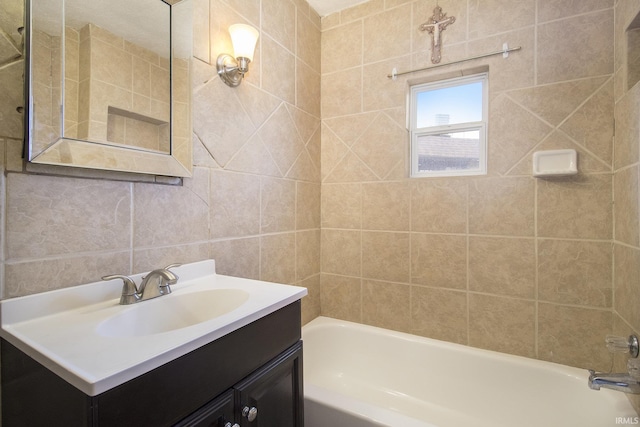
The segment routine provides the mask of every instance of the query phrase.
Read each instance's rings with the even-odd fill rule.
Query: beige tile
[[[516,2],[518,3],[507,0],[479,0],[469,4],[469,15],[471,18],[469,24],[469,38],[475,38],[484,37],[488,35],[499,33],[535,24],[535,13],[536,7],[535,0],[527,0]]]
[[[193,130],[216,161],[221,165],[226,165],[234,155],[246,142],[256,129],[248,113],[237,97],[231,95],[227,86],[219,79],[212,79],[209,83],[194,93],[193,102]],[[225,108],[219,108],[220,99],[225,99]]]
[[[321,104],[322,115],[323,119],[350,114],[361,113],[362,105],[361,99],[362,95],[362,78],[359,69],[350,69],[329,74],[322,74],[321,91]]]
[[[566,133],[579,144],[584,147],[608,165],[612,165],[612,146],[614,130],[614,124],[611,119],[611,111],[614,111],[613,92],[613,78],[604,85],[564,123],[559,128]]]
[[[28,295],[94,282],[104,275],[113,274],[131,274],[130,257],[128,250],[110,253],[76,254],[72,257],[22,262],[9,262],[4,265],[5,281],[4,298],[10,298]]]
[[[295,229],[296,199],[296,184],[294,181],[268,177],[261,177],[261,232],[265,233],[291,231]]]
[[[384,0],[371,0],[340,11],[341,22],[346,23],[372,15],[379,12],[383,11],[384,7]]]
[[[131,186],[125,182],[80,179],[76,178],[53,178],[46,176],[9,173],[6,182],[6,258],[15,260],[94,251],[122,250],[128,249],[130,244],[131,216]]]
[[[295,283],[295,233],[280,233],[282,234],[262,235],[260,238],[261,249],[260,250],[260,279],[266,281],[287,284],[291,284]]]
[[[307,288],[308,294],[302,300],[302,325],[304,325],[317,317],[321,315],[321,288],[320,275],[315,275],[298,283],[298,285]]]
[[[362,285],[362,319],[363,323],[392,330],[404,332],[409,332],[411,323],[410,302],[410,291],[411,287],[409,285],[365,280]]]
[[[247,142],[236,154],[225,167],[226,170],[262,175],[278,177],[282,177],[282,173],[273,159],[269,151],[259,135],[254,135]]]
[[[322,17],[321,22],[321,27],[323,32],[340,24],[340,12],[336,12],[329,15],[325,16]]]
[[[409,233],[377,232],[366,232],[362,231],[362,276],[369,279],[408,283],[410,276],[410,242]]]
[[[247,18],[253,25],[258,26],[260,23],[260,0],[225,0],[226,3],[231,7],[238,13]]]
[[[625,94],[615,106],[615,129],[616,127],[614,158],[614,169],[618,169],[625,166],[635,163],[639,158],[640,136],[640,122],[636,119],[640,114],[640,85],[635,85],[630,91]]]
[[[321,35],[320,31],[312,22],[310,18],[300,9],[298,9],[297,22],[296,51],[297,56],[314,70],[319,73],[321,68]]]
[[[132,271],[137,273],[149,271],[176,263],[185,264],[210,259],[209,250],[209,245],[205,242],[201,242],[190,243],[179,245],[150,247],[146,248],[137,248],[133,250],[133,264]]]
[[[611,77],[606,77],[599,76],[593,78],[569,81],[518,90],[509,93],[509,97],[513,99],[542,118],[549,123],[556,126],[568,118],[573,112],[599,89]]]
[[[538,307],[538,355],[540,359],[577,367],[605,371],[609,371],[611,364],[611,357],[604,343],[604,338],[612,331],[612,315],[610,311],[540,303]]]
[[[219,171],[211,171],[211,188],[217,189],[210,195],[210,216],[211,238],[236,237],[258,234],[260,229],[260,178],[256,176]]]
[[[538,0],[538,16],[539,22],[554,20],[561,18],[595,11],[607,8],[611,8],[614,4],[614,0],[571,0],[560,2],[556,2],[552,0]]]
[[[575,304],[596,307],[611,307],[612,301],[612,245],[607,242],[597,242],[554,240],[539,239],[538,244],[538,299],[546,301],[568,304]]]
[[[329,30],[323,31],[322,36],[321,63],[322,73],[328,73],[356,67],[362,64],[362,36],[363,26],[362,21],[359,20],[345,25],[335,27]]]
[[[539,25],[537,31],[537,69],[538,83],[548,83],[572,79],[609,74],[613,73],[613,50],[610,42],[613,37],[613,13],[611,9],[603,11],[555,21]],[[583,48],[589,46],[588,50]]]
[[[361,136],[353,145],[352,150],[368,167],[379,179],[385,179],[398,163],[405,160],[408,139],[406,130],[400,127],[394,120],[384,113],[380,113],[378,117],[374,122]]]
[[[472,236],[469,239],[469,290],[495,294],[533,299],[535,295],[535,282],[536,278],[535,263],[535,243],[534,239],[478,237]]]
[[[260,279],[260,239],[256,237],[214,241],[209,244],[210,257],[216,261],[216,272],[220,274],[253,279]]]
[[[362,304],[362,287],[360,278],[339,276],[323,273],[321,276],[321,315],[349,321],[362,322],[361,312]]]
[[[613,177],[614,183],[614,194],[615,202],[614,207],[615,240],[623,242],[636,247],[640,245],[640,232],[639,191],[639,170],[638,166],[634,166],[616,172]]]
[[[519,88],[533,86],[535,82],[535,51],[533,47],[535,43],[535,27],[525,27],[513,31],[469,41],[465,58],[470,56],[481,55],[489,52],[502,51],[504,42],[508,40],[509,47],[523,47],[518,51],[510,53],[506,60],[500,55],[493,56],[482,59],[479,63],[488,65],[490,69],[489,78],[489,88],[492,93]],[[454,49],[448,48],[450,53]],[[458,59],[454,55],[452,59]]]
[[[534,232],[534,181],[529,178],[490,178],[486,179],[477,179],[469,184],[469,232],[476,234],[493,234],[515,236],[532,236]]]
[[[294,4],[288,0],[262,0],[262,29],[270,35],[279,43],[292,52],[295,52],[295,35],[296,9]]]
[[[362,191],[361,184],[326,184],[322,186],[322,219],[321,223],[323,228],[340,228],[357,229],[361,228],[362,208]]]
[[[296,232],[296,281],[300,281],[308,278],[311,276],[319,274],[320,270],[320,230],[311,230],[307,231],[300,231]]]
[[[321,175],[323,182],[343,159],[349,151],[348,147],[338,138],[334,132],[325,125],[322,125],[321,134]]]
[[[537,209],[538,235],[543,237],[610,239],[612,235],[612,216],[611,175],[579,175],[573,178],[552,180],[537,180],[538,193],[537,197],[538,205]]]
[[[363,37],[363,60],[365,64],[405,54],[410,52],[411,38],[411,5],[408,4],[377,14],[364,18]]]
[[[113,46],[98,39],[92,39],[91,44],[91,78],[116,86],[126,90],[132,90],[132,72],[133,68],[132,63],[132,55],[119,48]]]
[[[614,292],[614,308],[621,317],[635,329],[640,329],[640,312],[637,308],[640,303],[639,299],[638,284],[640,281],[640,250],[623,245],[614,244],[614,267],[615,271]]]
[[[327,130],[340,139],[340,141],[349,147],[353,145],[364,132],[373,122],[378,116],[378,112],[371,112],[367,113],[357,114],[328,119],[324,119],[323,122]]]
[[[321,202],[321,188],[318,183],[296,182],[296,230],[311,229],[320,228]]]
[[[278,98],[290,103],[295,103],[295,80],[291,78],[295,73],[296,64],[294,55],[289,51],[274,41],[270,37],[266,36],[262,38],[261,60],[263,64],[262,73],[262,88]]]
[[[396,182],[366,183],[362,185],[362,228],[370,230],[405,231],[409,231],[409,219],[410,201],[409,184],[406,182]]]
[[[463,344],[467,344],[467,294],[462,292],[413,286],[411,290],[411,333],[441,340]]]
[[[460,233],[464,233],[467,229],[467,182],[460,180],[429,180],[415,180],[411,185],[411,230],[425,232]]]
[[[285,175],[293,165],[300,153],[304,149],[304,145],[289,114],[287,108],[283,105],[280,106],[268,120],[263,124],[258,133],[277,165],[282,175]]]
[[[196,168],[192,179],[184,180],[184,186],[159,186],[155,184],[138,183],[134,185],[133,210],[133,247],[161,246],[207,240],[209,236],[209,207],[208,203],[209,179],[209,174],[207,170],[202,168]]]
[[[322,257],[321,272],[328,273],[356,276],[360,276],[361,272],[361,232],[357,231],[337,230],[323,229],[321,235],[321,249]]]
[[[324,182],[328,183],[349,182],[355,182],[378,181],[380,179],[362,159],[352,152],[347,152],[339,161],[326,177],[325,176]],[[394,171],[392,167],[389,171],[390,172]]]
[[[470,293],[469,298],[469,345],[496,351],[530,357],[535,357],[535,302],[531,301]]]
[[[442,288],[449,288],[467,290],[467,237],[463,236],[411,233],[411,283]]]
[[[296,63],[296,106],[301,109],[319,118],[321,114],[321,77],[320,73],[301,61],[299,59]]]
[[[525,156],[552,131],[551,127],[533,114],[518,105],[506,96],[499,96],[490,102],[489,113],[489,124],[488,136],[490,143],[488,157],[488,175],[505,174]],[[514,126],[515,122],[519,126]]]
[[[386,77],[391,74],[394,67],[399,72],[410,70],[411,56],[406,55],[399,58],[367,64],[363,68],[363,90],[362,88],[363,111],[369,111],[386,109],[405,105],[406,101],[407,81],[408,77],[404,76],[400,76],[395,81]]]

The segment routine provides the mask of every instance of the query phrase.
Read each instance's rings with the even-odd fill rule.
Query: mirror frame
[[[170,64],[171,103],[170,120],[171,133],[170,144],[170,154],[155,152],[103,143],[60,137],[41,152],[34,153],[32,149],[33,127],[34,128],[32,74],[33,70],[32,57],[32,3],[39,0],[26,0],[25,6],[26,34],[25,47],[26,51],[25,70],[25,123],[24,157],[29,163],[79,168],[105,170],[151,175],[178,177],[191,177],[193,168],[191,126],[191,91],[187,90],[189,111],[186,117],[179,117],[175,102],[176,81],[174,77],[174,54],[177,42],[184,41],[184,33],[181,38],[177,34],[178,29],[183,32],[184,22],[177,23],[176,7],[185,7],[181,14],[188,13],[188,17],[182,16],[184,20],[188,19],[188,42],[192,43],[192,32],[189,0],[162,0],[170,9],[171,41]],[[176,127],[186,127],[187,134],[178,141],[175,133]],[[189,45],[189,54],[186,60],[191,63],[191,45]],[[191,77],[191,69],[189,69],[189,88]],[[185,118],[189,123],[184,123]]]

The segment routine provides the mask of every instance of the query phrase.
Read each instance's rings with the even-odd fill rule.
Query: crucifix
[[[425,23],[420,25],[419,29],[422,31],[426,31],[432,35],[432,52],[431,59],[432,63],[439,63],[441,59],[441,32],[445,30],[447,26],[455,22],[455,16],[446,17],[446,13],[442,13],[442,8],[437,5],[434,10],[434,15]]]

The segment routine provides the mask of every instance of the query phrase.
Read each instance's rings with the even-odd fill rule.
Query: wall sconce
[[[248,65],[253,59],[255,47],[259,34],[257,30],[251,26],[243,24],[234,24],[229,27],[229,32],[231,37],[235,55],[235,59],[232,55],[226,54],[220,54],[217,59],[217,71],[222,80],[229,86],[236,87],[240,84],[244,75],[249,69]]]

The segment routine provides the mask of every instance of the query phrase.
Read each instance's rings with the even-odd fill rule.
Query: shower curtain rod
[[[507,43],[505,43],[502,50],[480,55],[464,59],[446,63],[431,66],[419,69],[408,71],[398,73],[395,68],[393,70],[391,74],[387,75],[387,78],[393,79],[395,80],[398,76],[412,73],[427,70],[434,68],[455,64],[468,61],[491,56],[502,54],[503,58],[507,58],[510,52],[521,50],[521,46],[509,48]]]

